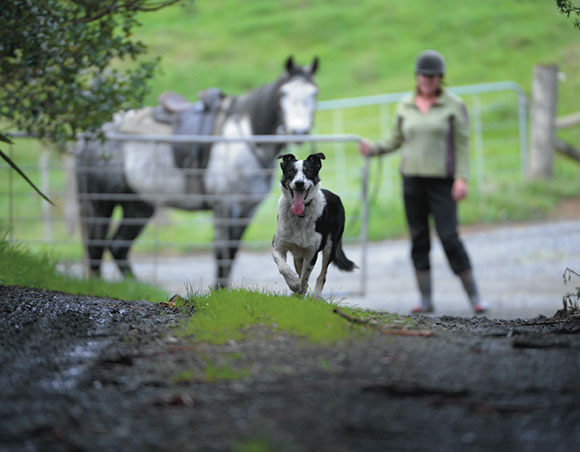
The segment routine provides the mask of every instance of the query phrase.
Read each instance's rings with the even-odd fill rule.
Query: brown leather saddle
[[[221,106],[227,97],[220,88],[209,88],[198,93],[199,100],[192,103],[179,93],[172,91],[165,91],[158,98],[159,105],[153,108],[153,116],[156,121],[173,125],[173,135],[213,135],[216,130],[216,120],[218,116],[227,114]],[[193,168],[201,169],[207,167],[211,145],[206,143],[176,143],[172,145],[176,164],[179,168]],[[231,101],[226,103],[230,105]]]

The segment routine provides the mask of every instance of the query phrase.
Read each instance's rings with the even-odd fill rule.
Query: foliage
[[[556,0],[557,6],[561,13],[569,17],[571,13],[572,13],[579,17],[574,20],[574,26],[580,30],[580,7],[574,5],[571,0]]]
[[[133,280],[129,280],[113,283],[96,279],[80,280],[60,273],[57,269],[55,260],[44,254],[40,255],[32,254],[20,246],[8,243],[4,240],[0,240],[0,284],[7,285],[15,285],[41,289],[56,290],[64,292],[130,300],[141,299],[151,301],[164,301],[168,298],[166,293],[160,289],[150,285],[139,283]]]
[[[139,25],[135,15],[140,12],[154,11],[177,2],[180,0],[102,0],[98,2],[89,0],[7,0],[0,9],[0,116],[17,129],[60,143],[74,138],[78,131],[93,130],[112,117],[112,112],[141,104],[147,92],[147,81],[152,78],[159,59],[142,61],[134,67],[123,70],[119,68],[119,61],[128,59],[134,62],[146,52],[146,45],[132,38],[133,28]]]

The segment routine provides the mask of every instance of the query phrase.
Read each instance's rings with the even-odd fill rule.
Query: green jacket
[[[469,174],[469,123],[467,110],[465,105],[459,97],[444,90],[427,114],[422,114],[415,104],[415,94],[410,94],[404,97],[398,105],[395,122],[391,136],[385,140],[374,144],[374,154],[386,154],[402,148],[402,154],[400,170],[403,175],[408,176],[468,178]]]

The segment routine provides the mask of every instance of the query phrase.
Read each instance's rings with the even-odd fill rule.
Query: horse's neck
[[[237,109],[238,114],[249,117],[252,128],[253,135],[266,135],[275,134],[277,129],[280,124],[279,112],[277,106],[276,94],[277,90],[277,83],[273,82],[262,86],[248,93],[241,98]]]
[[[280,120],[276,97],[278,88],[277,81],[260,87],[239,98],[238,104],[235,110],[237,115],[248,118],[251,129],[251,134],[256,135],[271,135],[275,134],[280,124]],[[252,145],[252,152],[258,159],[264,168],[272,167],[276,157],[285,145],[273,144]]]

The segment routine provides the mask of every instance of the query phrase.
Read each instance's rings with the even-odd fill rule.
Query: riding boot
[[[478,314],[484,313],[488,310],[488,305],[481,301],[479,293],[476,282],[471,269],[462,272],[458,275],[467,294],[469,298],[470,303],[475,313]]]
[[[432,297],[432,291],[431,274],[430,270],[416,270],[415,274],[418,288],[421,296],[419,305],[412,309],[412,313],[428,313],[433,312]]]

